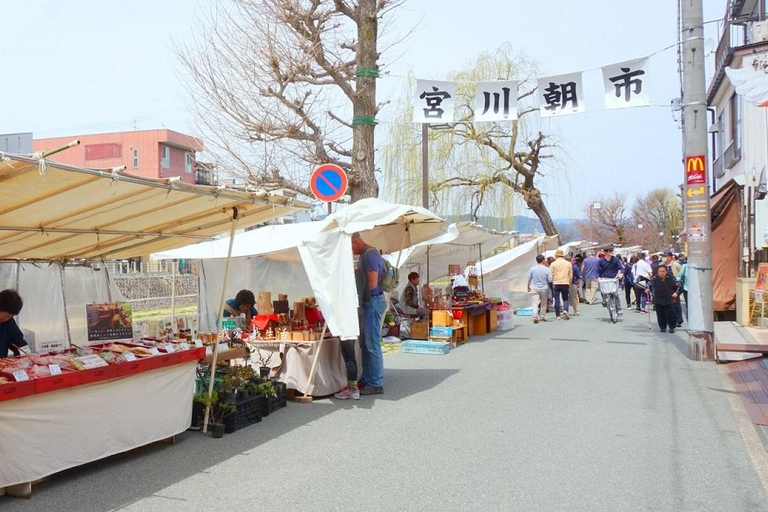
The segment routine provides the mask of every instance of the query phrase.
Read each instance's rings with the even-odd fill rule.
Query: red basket
[[[75,386],[80,385],[80,376],[78,375],[79,371],[63,371],[60,375],[39,378],[34,380],[35,386],[35,393],[43,393]]]
[[[35,393],[35,384],[33,380],[28,381],[14,382],[0,385],[0,401],[5,401],[32,395]]]

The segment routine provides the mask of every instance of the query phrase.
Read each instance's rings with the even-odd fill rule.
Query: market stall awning
[[[501,232],[487,229],[480,225],[470,222],[461,222],[449,225],[446,233],[405,250],[401,258],[401,267],[410,268],[429,264],[429,274],[430,280],[438,279],[448,274],[448,265],[453,264],[465,265],[470,260],[477,261],[488,255],[503,244],[509,241],[516,233],[507,231]],[[394,264],[398,254],[391,254],[388,258]]]
[[[307,204],[277,194],[259,193],[229,188],[193,185],[181,182],[178,178],[150,179],[133,176],[119,170],[100,170],[76,167],[26,156],[0,154],[0,259],[38,259],[42,260],[120,258],[133,257],[188,245],[227,231],[231,227],[234,209],[238,212],[238,228],[248,227],[307,208]]]
[[[385,254],[397,252],[404,248],[426,241],[446,232],[449,223],[423,207],[390,203],[374,198],[366,198],[358,201],[329,216],[325,221],[324,231],[336,229],[350,235],[359,231],[363,239],[369,244]]]

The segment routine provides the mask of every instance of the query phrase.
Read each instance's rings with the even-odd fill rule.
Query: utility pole
[[[685,193],[684,198],[686,228],[689,242],[688,267],[688,335],[690,356],[693,360],[710,361],[715,360],[713,302],[711,217],[709,196],[710,170],[707,164],[707,115],[703,15],[703,0],[680,0],[682,26],[683,94],[683,124]]]
[[[423,207],[427,209],[429,208],[429,143],[428,139],[429,135],[428,130],[430,125],[424,122],[422,125],[422,199]]]

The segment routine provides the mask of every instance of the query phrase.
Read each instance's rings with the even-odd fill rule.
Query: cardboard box
[[[410,338],[415,339],[425,340],[428,338],[429,330],[429,322],[425,320],[421,321],[415,321],[411,323],[410,332]]]
[[[432,313],[432,325],[435,326],[442,327],[453,326],[453,316],[451,311],[447,310],[433,310]]]

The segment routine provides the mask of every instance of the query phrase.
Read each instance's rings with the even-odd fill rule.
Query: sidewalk
[[[519,317],[519,327],[471,342],[444,356],[387,353],[385,394],[351,402],[320,400],[308,405],[294,404],[255,426],[214,441],[197,433],[185,433],[177,446],[159,446],[58,475],[36,487],[32,501],[0,499],[2,512],[55,510],[77,502],[78,512],[114,510],[163,512],[260,508],[277,511],[375,510],[380,511],[640,511],[768,511],[768,500],[739,430],[730,401],[733,392],[725,388],[716,364],[688,360],[685,334],[659,333],[654,321],[649,332],[646,316],[629,311],[621,323],[611,324],[606,310],[599,306],[583,306],[581,317],[533,326],[531,317]]]

